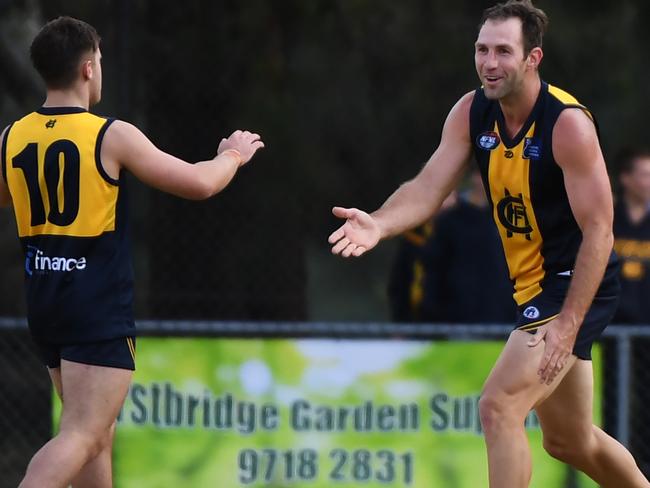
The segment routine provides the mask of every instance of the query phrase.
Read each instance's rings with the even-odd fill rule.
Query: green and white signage
[[[440,342],[385,340],[138,338],[137,373],[120,417],[114,452],[116,488],[191,488],[294,487],[307,488],[356,487],[473,488],[487,486],[487,463],[477,404],[482,384],[504,345],[500,342]],[[526,422],[533,455],[533,488],[566,487],[568,468],[544,453],[537,417],[530,415]],[[582,488],[597,486],[579,476]]]

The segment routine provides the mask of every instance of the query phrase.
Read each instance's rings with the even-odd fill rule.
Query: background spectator
[[[473,169],[468,176],[467,189],[446,202],[446,207],[433,221],[415,230],[404,234],[392,270],[389,287],[392,320],[400,322],[417,321],[451,323],[512,323],[515,319],[515,304],[512,297],[512,284],[507,278],[506,264],[498,234],[492,221],[491,208],[487,200],[479,172]]]
[[[613,324],[650,325],[650,148],[629,148],[621,151],[616,161],[619,172],[618,185],[618,197],[615,205],[614,222],[615,250],[621,260],[620,277],[622,291],[619,307]],[[647,440],[650,436],[650,415],[646,407],[650,399],[650,393],[647,388],[647,372],[650,367],[650,357],[648,353],[650,339],[636,338],[632,344],[631,412],[630,449],[645,475],[650,474],[650,453],[647,448]],[[611,430],[614,426],[615,405],[617,400],[612,381],[605,381],[604,405],[605,409],[605,426]],[[618,359],[613,341],[605,341],[605,374],[611,374],[618,369]]]
[[[425,267],[423,263],[423,252],[433,235],[435,221],[439,216],[413,230],[405,232],[401,237],[395,259],[391,268],[388,284],[388,296],[390,308],[390,314],[392,322],[416,322],[425,321],[430,319],[422,314],[422,310],[424,298],[424,285],[426,273],[435,271]],[[454,190],[445,200],[441,208],[441,214],[454,207],[457,202],[457,194]]]
[[[423,250],[424,265],[426,270],[424,282],[422,314],[428,321],[452,323],[513,323],[515,319],[515,303],[512,297],[513,287],[508,277],[507,267],[499,236],[493,221],[491,208],[487,200],[479,172],[473,168],[469,174],[467,190],[461,194],[456,205],[437,219],[435,232]]]

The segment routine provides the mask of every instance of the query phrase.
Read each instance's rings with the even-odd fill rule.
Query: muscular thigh
[[[535,408],[545,437],[562,438],[577,440],[583,438],[591,432],[593,419],[592,407],[593,397],[593,374],[591,361],[585,360],[577,360],[553,393]]]
[[[550,385],[542,384],[537,373],[544,351],[544,342],[530,348],[527,344],[531,337],[530,333],[514,330],[511,334],[500,356],[486,381],[484,388],[484,394],[502,398],[507,405],[525,415],[536,405],[551,395],[575,360],[575,356],[571,357],[566,366]]]
[[[99,432],[105,431],[112,425],[118,414],[128,390],[132,375],[132,370],[125,369],[91,365],[62,360],[61,367],[62,392],[65,399],[61,420],[61,429],[71,428]]]

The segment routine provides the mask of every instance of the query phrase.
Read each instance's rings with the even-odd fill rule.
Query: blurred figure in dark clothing
[[[617,159],[619,174],[619,190],[614,212],[614,248],[621,260],[620,276],[621,288],[620,304],[612,324],[650,325],[650,148],[636,148],[623,150]],[[650,391],[648,385],[650,370],[650,339],[641,337],[633,340],[631,350],[631,365],[630,450],[646,476],[650,476],[650,415],[647,406],[650,402]],[[616,384],[612,381],[605,381],[604,405],[605,409],[605,427],[614,433],[616,424]],[[612,375],[618,370],[620,358],[616,355],[616,343],[609,339],[605,344],[605,375]]]
[[[512,298],[513,286],[508,277],[508,271],[500,239],[494,224],[479,171],[474,169],[470,172],[468,190],[460,195],[457,205],[438,217],[435,232],[423,249],[424,266],[427,271],[424,277],[422,315],[427,321],[451,323],[512,323],[516,317],[516,306]]]
[[[424,283],[426,274],[433,271],[424,267],[423,260],[423,253],[427,243],[433,235],[435,218],[415,229],[407,231],[401,236],[397,253],[391,269],[388,286],[388,297],[392,322],[420,322],[428,320],[422,312],[424,298]],[[449,209],[454,207],[457,201],[457,192],[452,192],[448,198],[444,201],[441,209],[443,213]]]
[[[468,178],[468,188],[451,202],[447,202],[447,208],[437,216],[435,220],[413,231],[405,233],[392,269],[389,290],[392,320],[399,322],[474,323],[478,322],[509,323],[514,322],[516,309],[512,296],[512,284],[508,279],[507,266],[497,231],[493,223],[491,213],[479,172],[473,169]]]
[[[626,150],[619,160],[620,178],[620,194],[615,207],[614,220],[615,250],[621,259],[621,284],[622,290],[621,301],[613,323],[640,324],[650,324],[650,149]]]
[[[433,220],[415,229],[408,231],[401,236],[398,249],[391,270],[388,286],[388,295],[391,319],[394,322],[416,322],[421,321],[421,308],[423,296],[423,282],[425,270],[422,261],[422,256],[424,245],[431,235],[433,230]]]

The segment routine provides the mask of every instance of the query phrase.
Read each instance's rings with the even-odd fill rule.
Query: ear
[[[85,60],[82,64],[82,75],[85,81],[86,80],[90,80],[92,79],[94,74],[93,71],[92,60]]]
[[[535,47],[529,52],[527,59],[527,66],[533,69],[538,69],[543,57],[543,50],[539,47]]]

